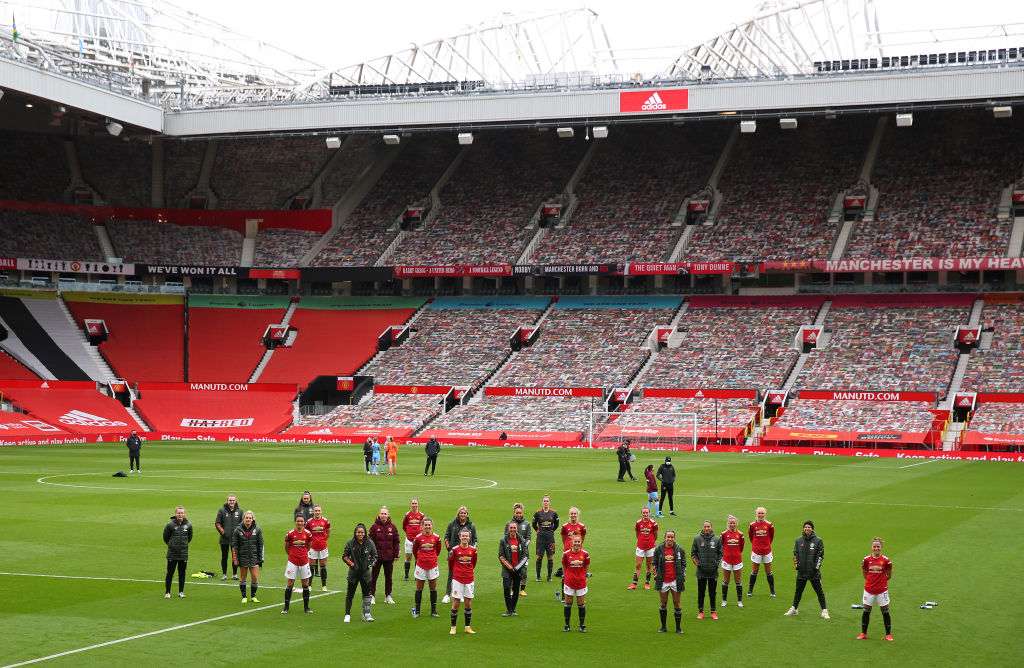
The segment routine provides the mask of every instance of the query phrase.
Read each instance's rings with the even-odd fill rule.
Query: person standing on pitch
[[[458,542],[458,536],[460,531],[464,528],[470,529],[471,535],[470,544],[475,548],[477,544],[477,534],[475,526],[468,518],[468,510],[465,506],[461,506],[458,510],[455,518],[451,521],[447,527],[444,542],[445,550],[450,551]],[[446,593],[441,602],[446,604],[450,602],[451,584],[453,573],[449,568],[447,578]]]
[[[311,534],[309,554],[312,578],[321,577],[322,591],[327,591],[327,560],[329,556],[329,552],[327,543],[331,533],[331,522],[323,516],[321,505],[313,505],[313,517],[306,522],[306,528]]]
[[[398,445],[394,438],[389,436],[385,445],[385,450],[387,465],[387,475],[397,475],[397,463]]]
[[[386,603],[393,605],[394,601],[391,596],[393,585],[393,569],[394,561],[399,557],[399,530],[392,521],[387,507],[383,505],[370,529],[370,538],[376,547],[378,559],[373,565],[370,596],[371,604],[375,604],[375,594],[380,571],[383,567],[385,578],[384,591]]]
[[[235,494],[227,495],[226,503],[218,510],[215,522],[215,526],[219,534],[219,542],[221,554],[222,581],[227,580],[226,573],[231,540],[235,530],[241,522],[243,513],[239,506]],[[238,581],[238,568],[237,564],[232,563],[232,578]]]
[[[403,518],[402,527],[405,533],[404,552],[405,556],[404,577],[404,581],[409,581],[410,564],[413,557],[413,542],[420,532],[420,527],[424,514],[419,511],[418,499],[412,498],[410,504],[410,510],[406,512]]]
[[[649,465],[645,468],[644,473],[647,483],[646,488],[648,499],[648,507],[652,516],[657,517],[662,517],[655,504],[659,501],[658,490],[658,485],[653,470],[653,465]]]
[[[675,540],[675,531],[671,529],[665,531],[665,540],[655,548],[654,553],[655,587],[660,597],[660,606],[659,610],[661,625],[659,632],[666,633],[667,607],[668,592],[672,592],[676,633],[682,634],[681,623],[681,593],[685,588],[686,557],[684,551]]]
[[[165,598],[171,598],[171,584],[174,572],[177,569],[178,581],[178,594],[179,598],[185,598],[184,589],[185,574],[188,558],[189,544],[193,537],[193,528],[186,516],[185,507],[178,506],[163,530],[163,539],[167,547],[166,557],[167,565],[165,580]]]
[[[308,556],[312,535],[305,527],[305,520],[302,514],[297,514],[294,519],[294,528],[285,535],[285,547],[288,558],[285,574],[286,584],[282,614],[288,614],[295,580],[301,580],[304,612],[309,613],[313,612],[309,607],[310,591],[309,587],[311,576]]]
[[[563,594],[562,599],[564,603],[563,611],[565,623],[563,632],[570,632],[570,623],[573,600],[575,597],[579,619],[579,629],[581,633],[586,633],[585,618],[586,613],[585,604],[585,597],[588,592],[587,579],[590,563],[590,556],[588,552],[582,549],[582,539],[579,533],[574,533],[572,537],[571,548],[564,551],[562,556],[563,584]]]
[[[671,457],[667,456],[664,463],[657,470],[656,477],[661,483],[661,493],[658,508],[658,513],[661,517],[662,510],[667,499],[670,510],[670,515],[674,516],[674,484],[676,477],[676,472],[672,463]]]
[[[727,519],[727,530],[721,534],[723,549],[723,558],[721,563],[723,579],[722,584],[722,606],[726,607],[727,603],[728,588],[730,579],[734,581],[737,595],[737,607],[744,607],[742,596],[743,591],[742,582],[742,570],[743,566],[742,557],[745,540],[743,533],[737,530],[737,518],[730,514]]]
[[[300,504],[295,509],[293,515],[302,515],[305,522],[308,522],[313,516],[313,510],[314,504],[312,500],[310,491],[304,491],[300,499]]]
[[[871,554],[862,559],[862,567],[865,583],[862,601],[863,607],[861,625],[863,630],[857,639],[866,639],[872,607],[877,604],[882,612],[886,640],[891,641],[895,640],[891,634],[891,620],[889,610],[889,601],[888,582],[892,576],[892,561],[882,553],[883,542],[880,538],[874,537],[871,544]]]
[[[459,544],[450,551],[448,556],[449,566],[453,571],[451,622],[450,635],[456,635],[456,625],[460,601],[464,601],[465,634],[475,634],[471,626],[471,610],[475,587],[475,578],[474,574],[478,556],[477,549],[469,544],[470,538],[470,532],[466,529],[462,529],[459,534]]]
[[[499,543],[498,557],[502,567],[502,577],[506,612],[501,615],[505,617],[517,616],[516,608],[519,597],[520,584],[527,571],[526,565],[528,558],[528,552],[524,543],[518,535],[518,523],[514,520],[510,520],[506,525],[504,534]]]
[[[710,600],[711,619],[717,620],[716,605],[717,574],[719,565],[722,561],[723,555],[723,545],[720,537],[714,533],[711,520],[704,520],[702,530],[694,539],[691,547],[690,556],[692,561],[696,568],[698,588],[698,612],[697,619],[704,619],[704,610],[705,590]]]
[[[616,450],[617,455],[619,462],[619,471],[617,481],[624,482],[623,477],[627,472],[632,482],[637,480],[632,474],[631,469],[631,461],[632,455],[629,449],[630,441],[626,438]]]
[[[644,505],[641,510],[641,519],[636,522],[635,529],[637,538],[636,549],[636,560],[632,583],[627,589],[632,590],[637,589],[639,575],[642,563],[646,557],[646,572],[645,589],[649,590],[652,571],[652,560],[655,547],[657,542],[658,526],[650,517],[650,509]]]
[[[140,460],[140,455],[142,443],[140,438],[137,434],[135,430],[132,430],[129,436],[126,440],[126,444],[129,454],[130,466],[129,473],[133,472],[141,473]]]
[[[374,622],[370,612],[371,601],[370,594],[370,584],[373,566],[377,559],[377,552],[373,541],[369,539],[365,525],[359,522],[354,529],[353,538],[346,543],[343,555],[343,560],[349,567],[347,578],[347,587],[344,622],[350,622],[350,614],[356,587],[360,586],[362,597],[362,622]]]
[[[381,444],[378,439],[372,443],[371,450],[371,455],[372,459],[371,466],[371,473],[374,475],[379,475],[381,458]]]
[[[522,503],[516,502],[513,507],[513,516],[512,520],[516,522],[518,527],[517,535],[519,539],[523,544],[523,556],[528,558],[530,553],[529,550],[532,540],[532,531],[530,522],[524,519],[524,507]],[[524,566],[522,574],[520,586],[520,596],[524,597],[527,596],[526,589],[526,584],[528,577],[528,560]]]
[[[784,614],[788,616],[798,615],[799,604],[806,584],[809,580],[817,595],[821,610],[821,617],[826,620],[830,619],[821,582],[820,568],[824,555],[824,548],[822,539],[815,534],[813,521],[808,521],[804,523],[802,535],[796,539],[794,547],[794,567],[797,573],[796,584],[793,604]]]
[[[364,468],[366,474],[370,474],[370,467],[372,459],[372,446],[374,442],[373,437],[368,437],[364,443],[363,449],[364,459]]]
[[[251,510],[245,512],[241,524],[233,531],[231,544],[233,557],[233,564],[240,569],[240,581],[239,586],[242,596],[241,603],[246,603],[246,578],[251,574],[251,583],[250,600],[254,603],[259,603],[256,594],[258,587],[259,572],[264,559],[264,540],[261,528],[255,523],[254,514]]]
[[[440,536],[433,532],[432,518],[424,517],[421,522],[421,532],[413,542],[413,553],[416,563],[414,578],[416,582],[415,604],[412,610],[412,617],[417,619],[420,615],[422,599],[422,592],[425,582],[429,584],[431,611],[431,617],[439,617],[436,610],[437,596],[436,587],[439,574],[438,565],[438,558],[442,543]]]
[[[436,466],[437,457],[440,452],[441,447],[436,438],[432,437],[425,445],[426,463],[424,471],[424,476],[427,476],[429,470],[430,475],[433,476]]]
[[[766,575],[770,590],[770,597],[775,597],[774,578],[772,564],[773,560],[772,543],[774,536],[774,525],[766,520],[766,509],[759,506],[756,510],[756,521],[749,525],[748,534],[751,544],[751,561],[752,565],[748,588],[747,597],[752,596],[759,568],[762,563],[764,564]]]
[[[547,560],[547,583],[552,581],[553,560],[556,545],[555,530],[559,525],[558,513],[550,508],[550,496],[545,494],[542,498],[542,507],[533,514],[532,527],[536,533],[536,540],[537,544],[536,551],[537,560],[536,567],[536,581],[541,583],[541,565],[546,554]]]

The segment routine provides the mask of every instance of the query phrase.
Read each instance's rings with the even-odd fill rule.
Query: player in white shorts
[[[285,578],[290,581],[299,580],[309,580],[311,577],[311,570],[308,563],[299,566],[289,561],[286,566],[285,573]]]
[[[453,570],[452,591],[451,625],[450,634],[456,634],[456,625],[460,603],[464,603],[465,632],[470,635],[475,633],[471,626],[472,608],[475,586],[475,566],[478,558],[477,549],[469,544],[471,532],[464,528],[459,532],[459,543],[449,552],[448,557],[449,567]]]

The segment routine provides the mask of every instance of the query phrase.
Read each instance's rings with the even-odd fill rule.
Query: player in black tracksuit
[[[536,581],[541,582],[541,566],[545,554],[547,558],[547,581],[552,582],[553,560],[556,548],[556,541],[555,532],[560,526],[557,512],[550,508],[550,498],[547,494],[543,496],[542,503],[542,508],[537,510],[534,514],[531,524],[536,534],[536,552],[537,556],[536,569]]]
[[[674,510],[674,484],[676,477],[676,472],[672,463],[671,457],[667,456],[664,463],[657,470],[656,477],[661,483],[661,491],[658,509],[660,515],[667,497],[670,509],[670,515],[675,515]]]

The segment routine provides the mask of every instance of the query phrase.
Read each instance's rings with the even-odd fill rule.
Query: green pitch
[[[1020,665],[1024,650],[1020,621],[1024,606],[1018,565],[1024,552],[1024,471],[1019,464],[1000,463],[694,453],[677,453],[676,516],[659,520],[661,530],[674,528],[686,550],[705,518],[721,533],[728,513],[738,515],[743,531],[763,504],[776,527],[776,598],[770,598],[763,570],[746,608],[736,608],[734,588],[718,620],[696,621],[696,581],[691,566],[682,598],[684,635],[658,634],[658,602],[654,591],[627,591],[634,563],[634,525],[645,497],[643,483],[616,483],[616,457],[611,451],[448,448],[440,454],[436,477],[423,478],[421,448],[403,448],[398,477],[366,476],[358,447],[146,443],[140,476],[111,478],[128,463],[124,446],[113,445],[0,448],[0,665],[10,665],[50,657],[42,665],[287,665],[335,665],[345,661],[383,665],[534,665],[647,665],[655,661],[704,665]],[[370,523],[383,503],[399,523],[413,495],[441,532],[464,503],[481,536],[473,626],[478,635],[449,634],[448,607],[439,603],[440,619],[411,619],[412,583],[401,582],[402,567],[396,563],[395,605],[384,605],[382,577],[372,624],[360,622],[358,594],[351,624],[343,624],[345,573],[340,554],[357,521]],[[535,582],[534,564],[518,618],[504,618],[497,541],[515,501],[522,501],[530,517],[546,492],[564,522],[570,505],[580,506],[594,573],[587,598],[587,634],[565,633],[554,584]],[[303,615],[298,591],[290,616],[281,615],[285,535],[302,491],[309,488],[333,525],[327,595],[314,586],[313,615]],[[242,605],[236,583],[221,583],[215,514],[229,492],[237,494],[241,507],[253,510],[267,537],[267,555],[258,603]],[[884,643],[881,613],[873,611],[868,641],[858,641],[862,579],[859,564],[877,534],[895,565],[891,588],[894,643]],[[826,548],[822,577],[832,620],[823,620],[809,586],[797,617],[783,617],[793,594],[792,544],[805,520],[813,520]],[[188,579],[185,599],[163,599],[164,553],[162,529],[178,503],[185,506],[196,531],[187,572],[213,571],[216,580]],[[638,452],[633,474],[663,460],[663,453]],[[918,608],[927,600],[939,602],[931,611]],[[744,584],[751,569],[746,551]]]

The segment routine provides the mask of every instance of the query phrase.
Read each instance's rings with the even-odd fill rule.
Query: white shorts
[[[417,580],[429,581],[427,580],[436,580],[439,575],[438,567],[431,568],[430,570],[425,570],[417,565],[414,572],[414,578]]]
[[[573,589],[566,585],[563,585],[563,591],[566,596],[584,596],[587,594],[588,588],[586,587],[579,589]]]
[[[737,564],[729,564],[723,560],[720,567],[725,571],[741,571],[743,568],[743,563],[741,562]]]
[[[407,538],[406,538],[404,542],[404,553],[407,555],[411,555],[413,552],[413,542]]]
[[[649,558],[653,557],[654,548],[644,550],[644,549],[637,547],[635,552],[637,557],[645,557]]]
[[[750,559],[752,563],[757,564],[762,564],[760,563],[768,564],[772,563],[773,559],[773,554],[771,552],[765,555],[760,555],[756,553],[751,553]]]
[[[452,582],[452,586],[451,597],[454,599],[473,599],[474,595],[475,583],[462,583],[453,579]]]
[[[870,594],[866,591],[863,592],[862,604],[866,606],[875,606],[884,607],[888,606],[890,601],[888,590],[878,594]]]
[[[308,552],[308,557],[311,559],[327,559],[329,555],[328,553],[328,549],[324,549],[319,551],[311,549]]]
[[[287,564],[285,572],[285,578],[291,580],[311,579],[311,570],[308,564],[298,566],[289,561]]]
[[[674,580],[670,582],[663,582],[660,591],[663,592],[667,592],[671,591],[674,592],[678,592],[677,580]]]

